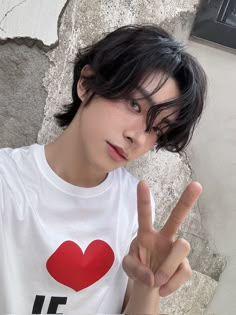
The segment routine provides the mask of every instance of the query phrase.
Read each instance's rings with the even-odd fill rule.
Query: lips
[[[120,148],[116,146],[112,145],[117,152],[125,159],[127,159],[127,155],[122,148]]]
[[[107,142],[111,148],[115,150],[115,151],[119,156],[125,160],[129,159],[128,158],[128,156],[124,150],[120,147],[112,144],[108,142]]]

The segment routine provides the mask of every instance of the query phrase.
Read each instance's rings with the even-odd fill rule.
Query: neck
[[[72,136],[73,130],[73,126],[69,127],[53,142],[45,146],[45,151],[46,159],[49,165],[54,172],[60,177],[67,182],[74,185],[82,187],[93,187],[98,185],[106,179],[107,173],[96,169],[94,166],[89,164],[85,159],[83,155],[83,151],[79,145],[79,139],[73,140],[75,137]]]

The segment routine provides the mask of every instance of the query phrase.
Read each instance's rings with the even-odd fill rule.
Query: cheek
[[[152,141],[145,149],[147,149],[145,151],[147,152],[154,148],[154,147],[156,143],[156,141]]]
[[[125,115],[123,111],[121,110],[109,110],[111,111],[107,111],[105,116],[104,119],[104,125],[109,126],[107,127],[111,130],[113,129],[119,131],[125,130],[132,120],[130,119],[129,115]]]
[[[158,141],[158,139],[156,135],[156,133],[154,133],[151,137],[149,144],[149,148],[148,151],[154,148]]]
[[[152,131],[151,130],[150,137],[148,143],[148,144],[151,148],[157,143],[158,139],[156,132]]]
[[[141,155],[145,154],[146,153],[152,149],[153,149],[154,145],[155,147],[156,141],[156,136],[152,137],[150,137],[146,143],[146,144],[141,147],[138,154]]]

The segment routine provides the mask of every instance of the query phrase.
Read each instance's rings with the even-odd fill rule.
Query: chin
[[[111,161],[108,161],[105,165],[104,162],[102,166],[101,164],[101,168],[105,174],[106,173],[111,172],[121,167],[123,167],[128,163],[119,163]]]

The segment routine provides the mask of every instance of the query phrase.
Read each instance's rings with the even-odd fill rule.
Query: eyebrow
[[[141,87],[140,86],[137,90],[141,92],[145,99],[146,98],[149,102],[150,107],[158,105],[158,103],[155,103],[151,97],[149,92],[145,89]],[[171,114],[169,115],[165,118],[163,118],[164,122],[168,124],[174,123],[173,122],[174,120],[167,118],[173,114]]]
[[[152,106],[159,105],[155,103],[154,102],[151,97],[149,92],[143,88],[141,87],[140,86],[137,90],[141,92],[141,93],[144,97],[145,98],[149,101],[149,105]]]

